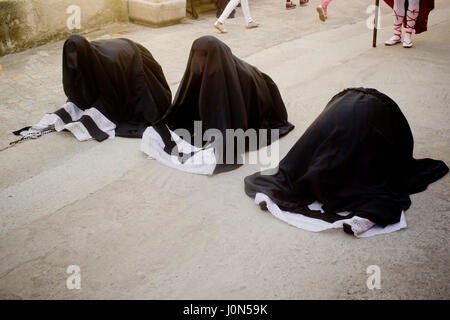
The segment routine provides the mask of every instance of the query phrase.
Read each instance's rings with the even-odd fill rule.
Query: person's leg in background
[[[317,11],[319,15],[319,19],[322,21],[325,21],[327,18],[327,8],[329,4],[332,0],[322,0],[322,4],[317,7]]]
[[[391,46],[401,42],[402,36],[402,25],[404,20],[405,14],[405,0],[394,0],[393,16],[394,20],[394,24],[393,28],[394,30],[394,34],[390,39],[385,42],[385,45]]]
[[[241,5],[245,19],[246,23],[246,28],[255,28],[259,26],[260,25],[255,22],[254,22],[251,16],[249,7],[248,2],[248,0],[241,0]]]
[[[240,0],[230,0],[227,5],[223,11],[221,15],[218,19],[214,24],[214,26],[219,32],[223,33],[227,33],[227,30],[223,27],[224,22],[235,8],[239,4]]]
[[[406,20],[406,27],[404,39],[403,43],[403,47],[407,48],[411,48],[413,45],[411,37],[414,29],[415,24],[419,14],[420,4],[420,0],[409,0],[408,3],[409,3],[405,18]]]
[[[214,0],[215,4],[216,2],[217,9],[216,14],[216,18],[219,18],[223,12],[229,1],[230,0]],[[234,18],[236,10],[236,9],[232,11],[228,18],[230,19]]]
[[[295,9],[296,8],[296,4],[292,1],[290,0],[286,0],[286,8],[287,10],[291,9]]]
[[[300,7],[301,6],[306,6],[309,2],[309,0],[299,0]]]
[[[256,23],[255,23],[251,17],[248,2],[248,0],[230,0],[230,1],[226,7],[222,14],[219,18],[214,24],[214,27],[222,33],[226,33],[227,32],[225,28],[224,27],[224,23],[230,14],[236,7],[240,2],[246,23],[246,28],[254,28],[260,26]]]

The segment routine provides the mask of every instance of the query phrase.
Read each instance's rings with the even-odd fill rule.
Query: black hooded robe
[[[449,170],[444,162],[430,159],[417,160],[413,158],[413,138],[408,122],[395,102],[385,95],[373,89],[346,89],[335,96],[280,163],[278,172],[274,175],[255,174],[245,178],[245,192],[252,198],[260,194],[260,204],[264,210],[267,205],[261,199],[276,204],[275,212],[279,209],[285,212],[298,213],[308,218],[319,219],[331,223],[354,217],[364,218],[381,227],[399,223],[403,211],[411,206],[410,194],[421,192],[431,183],[443,177]],[[315,202],[321,203],[323,212],[312,210],[307,206]],[[351,213],[344,217],[337,213],[346,212]]]
[[[81,141],[92,139],[102,141],[111,136],[142,137],[145,128],[161,119],[171,104],[171,92],[161,68],[148,50],[139,44],[127,39],[121,39],[99,40],[90,42],[85,38],[79,35],[71,35],[64,44],[63,53],[63,87],[69,102],[63,107],[52,114],[47,114],[35,128],[40,129],[53,126],[59,131],[66,129],[70,131]]]
[[[175,143],[170,141],[171,134],[166,131],[167,127],[171,130],[186,129],[194,136],[194,121],[201,121],[203,133],[209,129],[218,129],[226,138],[226,129],[257,130],[266,129],[270,135],[270,130],[278,130],[279,137],[283,136],[293,130],[294,126],[288,122],[288,117],[286,109],[277,86],[269,76],[263,73],[253,66],[234,56],[228,46],[213,36],[204,36],[194,41],[190,54],[186,70],[173,103],[164,117],[159,123],[167,126],[155,126],[147,139],[144,134],[142,150],[147,153],[151,153],[147,145],[151,143],[150,135],[164,148],[167,153],[172,154]],[[226,150],[231,142],[224,138],[222,148],[223,153],[217,158],[225,159]],[[171,165],[182,170],[187,157],[181,151],[179,161],[181,166]],[[215,166],[216,172],[230,169],[233,165]],[[268,137],[268,144],[274,140]],[[150,155],[160,160],[158,156]]]

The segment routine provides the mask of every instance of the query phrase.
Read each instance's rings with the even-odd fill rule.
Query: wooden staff
[[[375,48],[376,47],[377,39],[377,31],[379,15],[379,0],[375,0],[375,16],[374,21],[373,38],[373,42],[372,46]]]

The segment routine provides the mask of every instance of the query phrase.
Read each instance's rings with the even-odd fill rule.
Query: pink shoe
[[[308,4],[309,0],[300,0],[299,2],[300,6],[306,6]]]
[[[286,2],[286,8],[287,10],[294,9],[296,8],[296,4],[294,4],[291,0],[290,2]]]

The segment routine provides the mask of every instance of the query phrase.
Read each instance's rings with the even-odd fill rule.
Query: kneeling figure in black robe
[[[49,129],[55,129],[56,131],[69,130],[81,141],[93,139],[101,141],[113,136],[141,137],[146,127],[155,123],[166,113],[171,103],[171,92],[161,68],[148,50],[139,44],[127,39],[120,39],[100,40],[90,42],[80,35],[72,35],[65,42],[63,52],[63,85],[68,101],[62,108],[51,114],[45,115],[38,125],[17,131],[24,136],[33,136]]]
[[[194,41],[184,76],[179,86],[177,94],[171,107],[158,125],[147,129],[144,135],[141,148],[145,153],[167,165],[188,172],[203,174],[209,174],[229,168],[238,162],[239,154],[234,154],[232,163],[225,163],[227,152],[238,153],[230,145],[236,146],[237,142],[226,138],[227,130],[254,130],[260,133],[266,130],[269,135],[272,130],[277,131],[279,138],[292,130],[294,126],[288,122],[288,117],[286,109],[277,86],[269,76],[263,73],[253,66],[234,56],[228,46],[213,36],[204,36]],[[211,129],[217,130],[223,138],[221,141],[199,136]],[[182,139],[174,131],[181,129],[187,130],[194,140],[193,146],[187,139]],[[276,137],[270,136],[266,139],[269,145]],[[199,124],[200,133],[196,131],[195,122]],[[209,142],[212,147],[204,148]],[[196,137],[200,143],[195,143]]]
[[[429,184],[444,176],[449,170],[444,162],[430,159],[417,160],[413,158],[413,138],[408,122],[395,102],[385,95],[373,89],[360,89],[346,89],[334,97],[315,121],[307,130],[279,165],[279,171],[274,175],[267,175],[263,172],[245,178],[245,192],[251,197],[264,209],[269,209],[272,214],[292,225],[311,231],[319,231],[331,228],[344,227],[344,230],[362,237],[396,230],[406,227],[403,212],[411,206],[410,194],[424,191]]]

